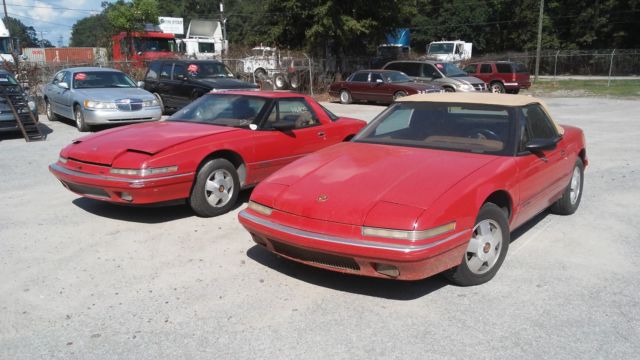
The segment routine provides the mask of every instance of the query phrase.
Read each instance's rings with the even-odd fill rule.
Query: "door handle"
[[[560,154],[563,158],[566,154],[566,150],[565,149],[562,149],[560,150]]]
[[[323,131],[321,131],[316,134],[320,137],[325,137],[325,132]]]

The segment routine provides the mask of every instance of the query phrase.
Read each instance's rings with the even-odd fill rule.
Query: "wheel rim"
[[[234,188],[233,179],[231,173],[223,169],[217,169],[208,178],[205,185],[205,196],[209,204],[214,207],[222,207],[228,204],[233,194]]]
[[[570,200],[572,205],[575,205],[580,194],[581,189],[580,188],[581,176],[579,167],[575,167],[573,173],[570,184]]]
[[[284,83],[285,83],[283,78],[281,77],[276,77],[276,86],[280,88],[284,87]]]
[[[82,114],[80,110],[76,110],[75,115],[77,128],[80,129],[83,127],[83,119]]]
[[[493,93],[502,93],[502,90],[499,84],[493,84],[492,86],[491,84],[491,89]]]
[[[340,94],[340,98],[341,102],[345,103],[349,101],[349,96],[347,92],[346,91],[342,91]]]
[[[492,269],[496,263],[500,255],[502,247],[502,232],[499,224],[495,221],[491,219],[487,219],[479,222],[473,229],[473,234],[466,251],[465,260],[467,266],[471,272],[477,275],[481,275],[486,273]]]
[[[398,93],[394,94],[394,98],[392,99],[396,100],[402,97],[406,96],[406,93],[402,92],[396,92]]]
[[[46,102],[46,106],[47,116],[50,121],[52,118],[52,113],[51,104],[48,102]]]
[[[299,81],[297,77],[295,76],[290,79],[290,83],[293,88],[297,88],[299,85]]]

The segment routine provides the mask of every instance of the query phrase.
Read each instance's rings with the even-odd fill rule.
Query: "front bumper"
[[[57,163],[49,165],[50,172],[69,190],[82,196],[98,200],[120,203],[133,204],[147,204],[164,202],[187,198],[189,194],[194,176],[194,172],[150,178],[126,178],[72,170]]]
[[[90,110],[85,108],[83,112],[85,123],[93,125],[123,123],[130,123],[150,121],[155,121],[160,119],[162,115],[161,107],[148,107],[150,108],[145,108],[135,111],[107,110]]]
[[[472,229],[462,230],[419,242],[364,239],[356,234],[358,227],[302,218],[294,215],[274,211],[269,218],[258,214],[246,208],[238,214],[239,221],[250,233],[255,242],[270,251],[294,261],[329,270],[366,276],[404,280],[416,280],[425,278],[459,265],[463,258]],[[379,272],[380,265],[395,267],[398,271],[397,276],[390,276]],[[302,222],[309,225],[303,227]]]

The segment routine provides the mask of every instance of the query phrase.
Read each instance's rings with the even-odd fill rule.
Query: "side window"
[[[264,129],[273,129],[272,124],[276,122],[283,123],[290,123],[294,125],[294,129],[299,129],[318,125],[320,124],[318,119],[304,99],[281,99],[277,101],[267,119]]]
[[[472,64],[467,66],[462,70],[470,74],[472,74],[476,73],[477,68],[477,64]]]
[[[160,75],[160,79],[167,79],[167,80],[171,78],[171,72],[172,64],[170,63],[164,63],[162,66]]]
[[[532,104],[524,108],[523,112],[525,119],[525,127],[521,143],[521,149],[522,151],[524,146],[529,140],[536,139],[552,139],[558,136],[555,127],[546,114],[538,104]]]
[[[510,63],[497,63],[496,65],[496,69],[498,73],[513,73],[512,68]]]
[[[58,83],[63,81],[64,73],[64,71],[59,71],[54,77],[52,81],[52,84],[57,85]]]
[[[371,73],[371,77],[370,82],[374,83],[379,82],[384,82],[384,80],[380,73]]]
[[[68,86],[71,86],[71,73],[69,71],[65,71],[63,77],[62,81],[67,83]]]
[[[406,70],[405,64],[401,63],[392,63],[385,67],[386,70],[393,70],[402,71],[406,73],[405,68]]]
[[[368,80],[368,72],[359,72],[354,75],[352,79],[353,82],[367,82]]]
[[[480,68],[480,73],[490,73],[492,72],[491,65],[492,64],[482,64]]]
[[[426,77],[431,78],[435,77],[438,73],[436,69],[433,65],[429,64],[423,64],[423,76]]]
[[[178,75],[183,75],[185,78],[187,75],[185,65],[176,63],[175,65],[174,63],[173,73],[173,77],[172,77],[175,81],[178,77]]]
[[[161,70],[162,63],[158,62],[152,62],[150,65],[149,69],[145,77],[146,80],[158,80],[159,74]]]

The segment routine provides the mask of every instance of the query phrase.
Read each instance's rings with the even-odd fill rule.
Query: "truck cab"
[[[123,32],[112,36],[113,48],[113,60],[117,62],[120,61],[131,61],[138,65],[142,66],[144,62],[159,59],[170,59],[177,58],[176,51],[177,47],[174,34],[159,32],[143,31],[145,32],[133,32],[129,33]]]
[[[472,43],[469,43],[459,40],[453,41],[441,41],[431,42],[427,47],[427,59],[432,60],[457,63],[471,58],[472,50]]]

